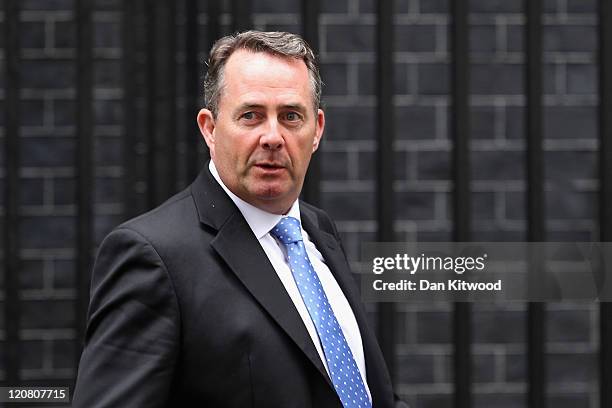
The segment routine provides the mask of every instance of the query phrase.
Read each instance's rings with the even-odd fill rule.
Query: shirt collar
[[[273,214],[260,209],[245,201],[236,195],[224,184],[219,175],[213,160],[209,161],[209,169],[212,175],[236,205],[255,235],[258,240],[264,237],[281,219],[284,215]],[[296,218],[301,222],[299,206],[299,199],[295,201],[286,215]]]

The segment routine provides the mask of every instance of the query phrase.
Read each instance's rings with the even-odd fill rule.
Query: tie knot
[[[283,217],[279,222],[270,232],[273,236],[280,240],[283,244],[287,244],[302,241],[301,229],[299,220],[293,217]]]

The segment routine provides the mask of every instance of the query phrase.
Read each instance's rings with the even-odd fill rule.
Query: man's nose
[[[271,150],[276,150],[281,148],[284,143],[284,139],[282,135],[282,131],[277,121],[275,120],[270,120],[267,127],[264,132],[260,138],[260,144],[264,149]]]

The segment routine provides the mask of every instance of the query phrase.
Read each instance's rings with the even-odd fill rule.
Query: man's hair
[[[230,56],[238,49],[243,49],[255,52],[263,52],[285,58],[293,58],[303,60],[308,70],[312,90],[315,113],[320,106],[322,83],[317,62],[313,51],[303,38],[295,34],[284,32],[264,32],[252,30],[223,37],[216,41],[212,48],[207,62],[208,70],[204,82],[204,99],[205,107],[211,111],[215,118],[218,113],[218,108],[223,86],[224,72],[225,65]]]

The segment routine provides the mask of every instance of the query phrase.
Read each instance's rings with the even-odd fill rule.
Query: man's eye
[[[249,120],[255,119],[255,117],[256,117],[254,112],[247,112],[242,115],[243,120],[244,119]]]
[[[300,119],[300,116],[295,112],[288,112],[285,116],[288,121],[296,121]]]

